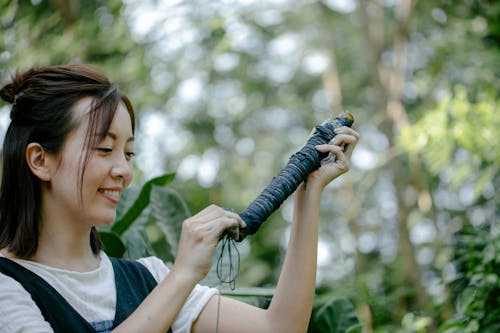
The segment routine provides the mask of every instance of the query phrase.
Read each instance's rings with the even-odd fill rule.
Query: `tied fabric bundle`
[[[322,160],[329,154],[320,152],[315,149],[315,145],[328,144],[335,136],[335,129],[345,126],[351,127],[354,121],[354,117],[349,112],[343,112],[336,118],[321,125],[316,126],[314,132],[308,140],[303,148],[291,156],[287,164],[261,193],[240,215],[247,227],[239,230],[239,237],[236,241],[242,241],[246,236],[255,234],[265,220],[294,192],[301,182],[305,181],[310,173],[319,168]]]

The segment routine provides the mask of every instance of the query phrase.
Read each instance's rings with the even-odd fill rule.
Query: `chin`
[[[101,216],[100,218],[96,218],[94,219],[95,223],[95,226],[101,226],[105,227],[106,226],[110,226],[115,222],[116,218],[116,214],[111,214],[113,215],[105,216]]]

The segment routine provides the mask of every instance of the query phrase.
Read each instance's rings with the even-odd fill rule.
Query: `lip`
[[[108,200],[115,205],[118,204],[122,191],[121,187],[108,187],[106,188],[100,188],[99,187],[98,192],[102,195]],[[114,192],[116,193],[111,193],[109,192]]]

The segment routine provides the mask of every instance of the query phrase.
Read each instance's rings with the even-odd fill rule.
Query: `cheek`
[[[97,164],[95,160],[88,163],[84,171],[83,180],[83,186],[89,190],[93,190],[97,187],[101,186],[103,181],[106,177],[106,165],[102,164],[103,163],[98,163]]]
[[[125,178],[123,184],[124,188],[127,188],[131,183],[133,179],[132,167],[131,169],[130,176]]]
[[[66,165],[62,166],[58,169],[57,178],[58,186],[61,186],[65,188],[69,191],[73,191],[73,192],[77,191],[80,187],[81,183],[81,175],[76,165],[71,165],[67,163]]]

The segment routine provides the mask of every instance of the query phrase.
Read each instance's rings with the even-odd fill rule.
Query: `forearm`
[[[316,279],[318,230],[318,215],[320,203],[321,190],[314,185],[306,187],[302,184],[295,193],[295,199],[294,218],[289,243],[282,270],[273,299],[267,313],[277,326],[275,331],[290,332],[305,332],[309,321],[313,302]]]
[[[112,332],[116,333],[147,332],[156,333],[164,333],[170,328],[178,314],[194,287],[196,282],[192,279],[177,274],[173,269],[165,278],[162,282],[157,285],[154,289],[135,311],[122,323]]]
[[[341,128],[336,131],[336,139],[330,144],[315,146],[318,151],[336,156],[328,162],[323,163],[319,169],[308,175],[306,188],[302,183],[295,192],[295,203],[293,223],[289,243],[281,273],[274,296],[267,310],[259,309],[243,303],[222,297],[219,308],[217,300],[213,299],[208,303],[198,319],[193,332],[214,332],[215,323],[214,318],[221,314],[220,329],[224,332],[274,332],[301,333],[306,332],[312,310],[316,280],[318,235],[318,219],[321,196],[324,187],[334,179],[349,170],[349,159],[360,135],[349,128]]]

